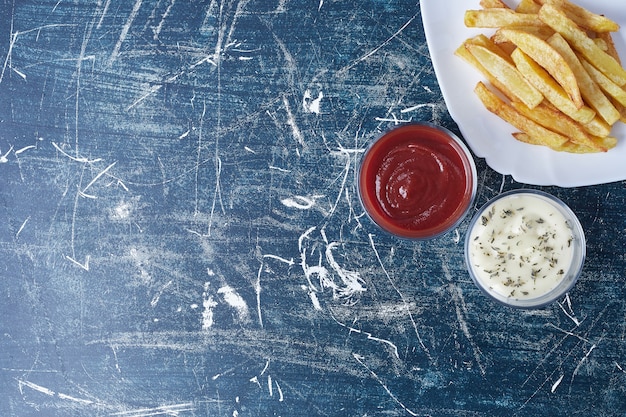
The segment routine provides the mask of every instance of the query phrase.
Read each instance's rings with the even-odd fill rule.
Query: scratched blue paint
[[[578,212],[589,240],[587,269],[568,300],[542,311],[520,312],[492,304],[473,287],[464,270],[461,241],[468,224],[432,242],[401,242],[380,232],[363,216],[353,183],[359,157],[370,141],[398,122],[430,120],[459,132],[445,108],[429,58],[417,3],[404,1],[256,1],[106,0],[98,2],[18,2],[3,6],[6,19],[0,27],[2,74],[0,89],[0,381],[1,415],[145,416],[150,415],[211,416],[362,416],[625,415],[626,405],[624,270],[626,188],[620,183],[576,189],[548,188]],[[492,171],[480,159],[477,206],[502,191],[523,186]],[[319,97],[319,113],[309,103]]]

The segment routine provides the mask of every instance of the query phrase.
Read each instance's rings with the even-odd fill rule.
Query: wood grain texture
[[[354,186],[358,160],[368,144],[385,130],[408,121],[432,121],[459,132],[447,112],[429,58],[417,1],[163,0],[6,2],[2,2],[0,30],[0,247],[0,414],[10,416],[381,416],[617,416],[626,414],[625,183],[571,189],[543,188],[564,200],[579,215],[588,238],[588,257],[582,279],[565,300],[540,311],[517,311],[493,304],[474,287],[465,270],[462,248],[468,220],[451,233],[429,242],[400,241],[383,234],[364,215]],[[494,172],[478,159],[479,185],[476,207],[505,190],[525,186]]]

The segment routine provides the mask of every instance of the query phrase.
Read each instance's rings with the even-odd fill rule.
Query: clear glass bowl
[[[476,169],[472,155],[461,139],[447,129],[428,123],[411,123],[388,131],[369,146],[361,161],[357,178],[360,201],[370,219],[383,230],[398,237],[419,240],[432,239],[445,233],[457,226],[465,217],[473,203],[477,189]]]
[[[586,254],[586,244],[584,232],[578,218],[566,204],[554,196],[538,190],[521,189],[504,193],[487,202],[472,218],[465,240],[465,261],[472,280],[487,296],[505,305],[520,308],[538,308],[546,306],[561,298],[574,286],[582,271]]]

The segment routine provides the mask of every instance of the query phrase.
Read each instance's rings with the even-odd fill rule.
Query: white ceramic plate
[[[511,135],[515,129],[486,110],[473,92],[476,83],[484,78],[475,69],[453,53],[465,39],[481,33],[492,34],[488,29],[471,29],[464,26],[464,14],[466,9],[480,9],[479,0],[421,0],[421,9],[426,37],[437,78],[450,113],[475,156],[485,158],[488,165],[499,173],[511,175],[517,182],[536,185],[555,185],[563,187],[585,186],[618,181],[626,179],[626,126],[618,122],[611,133],[620,140],[617,147],[605,153],[578,155],[552,151],[544,147],[529,145],[516,141]],[[576,3],[598,13],[606,15],[620,24],[622,30],[613,34],[617,49],[626,62],[626,9],[622,1],[612,0],[577,0]],[[514,6],[519,2],[510,0],[509,5]]]

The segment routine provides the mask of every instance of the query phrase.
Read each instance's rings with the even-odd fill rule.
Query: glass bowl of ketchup
[[[476,194],[476,168],[470,152],[463,142],[453,133],[445,128],[424,122],[404,125],[386,132],[369,147],[362,158],[358,175],[358,189],[361,202],[370,219],[382,229],[391,234],[402,238],[422,240],[438,237],[456,227],[468,213]]]

